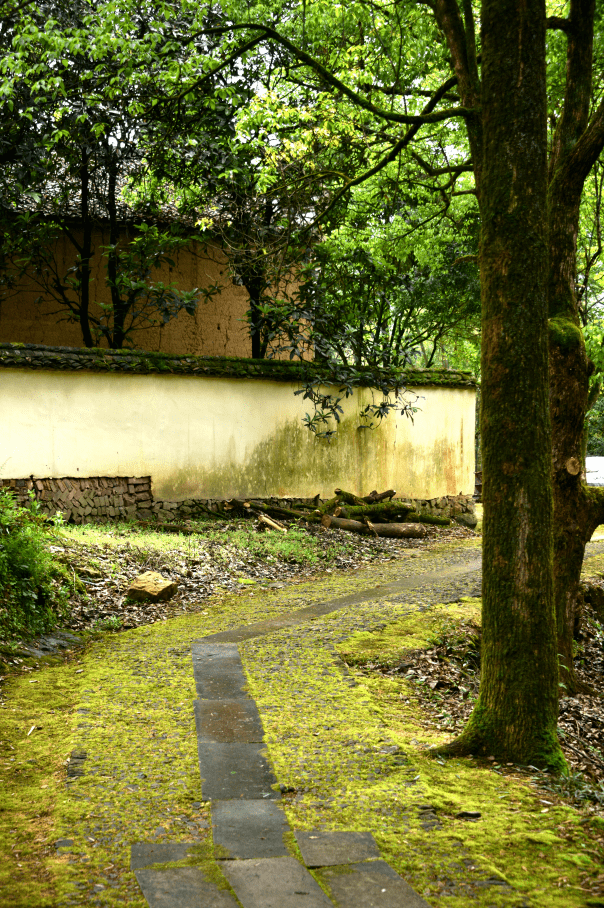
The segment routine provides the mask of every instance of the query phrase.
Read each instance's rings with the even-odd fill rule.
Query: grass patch
[[[72,541],[82,547],[99,546],[118,549],[126,542],[143,556],[150,553],[161,554],[177,553],[184,556],[194,557],[196,550],[203,548],[209,550],[215,558],[228,562],[230,551],[236,551],[264,561],[281,561],[287,563],[314,567],[331,562],[337,554],[349,554],[355,551],[354,540],[345,538],[338,534],[332,534],[327,540],[302,528],[292,527],[286,533],[259,532],[256,528],[241,522],[222,528],[217,528],[211,521],[200,527],[200,533],[189,535],[166,533],[129,524],[65,526],[61,534],[66,542]]]
[[[56,904],[57,881],[51,865],[54,855],[54,831],[58,807],[64,787],[71,726],[79,697],[81,683],[73,662],[67,660],[63,665],[47,666],[43,673],[28,673],[11,677],[4,687],[5,702],[0,712],[0,752],[2,764],[2,787],[0,835],[0,891],[11,894],[10,904],[16,906],[52,906]]]

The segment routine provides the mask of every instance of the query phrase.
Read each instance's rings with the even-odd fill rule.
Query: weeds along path
[[[237,642],[250,693],[258,705],[270,762],[291,829],[370,830],[384,857],[429,904],[496,906],[583,906],[579,875],[591,858],[573,843],[569,862],[562,829],[578,823],[576,812],[562,805],[545,808],[525,784],[465,760],[438,763],[425,755],[422,747],[442,739],[424,724],[402,681],[374,680],[347,670],[337,651],[354,647],[354,640],[393,624],[409,622],[409,636],[424,634],[442,603],[480,594],[479,541],[438,548],[348,575],[332,575],[282,589],[227,598],[205,615],[191,614],[96,640],[82,656],[10,681],[0,736],[8,745],[0,845],[0,906],[146,905],[130,866],[132,844],[190,845],[189,852],[164,852],[171,867],[198,866],[227,896],[231,888],[215,862],[209,803],[204,800],[199,770],[193,705],[196,695],[191,654],[194,640]],[[285,840],[292,856],[300,857],[294,839]],[[515,846],[500,853],[504,838]]]

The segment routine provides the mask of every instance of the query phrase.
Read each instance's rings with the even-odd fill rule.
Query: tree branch
[[[335,76],[318,61],[294,44],[272,27],[251,23],[243,23],[222,27],[210,28],[205,31],[205,35],[217,35],[245,29],[261,31],[264,38],[270,38],[276,41],[291,52],[295,57],[314,71],[324,82],[343,94],[357,106],[387,121],[408,125],[415,124],[419,126],[426,124],[439,122],[456,117],[468,118],[477,114],[479,108],[469,109],[462,106],[451,108],[437,112],[423,113],[419,115],[407,115],[388,110],[374,105]],[[442,97],[440,90],[436,94],[439,101]],[[450,84],[446,83],[450,89],[456,80]]]
[[[462,164],[439,168],[432,168],[430,164],[423,159],[417,152],[411,152],[411,155],[429,176],[437,176],[447,174],[458,174],[464,172],[472,172],[474,168],[472,162],[466,162]]]
[[[177,101],[196,89],[205,82],[209,80],[222,70],[229,66],[237,59],[263,41],[263,34],[246,42],[234,51],[222,62],[213,69],[199,78],[198,80],[177,94],[168,98],[168,101],[173,102]]]
[[[570,30],[570,19],[554,16],[546,18],[546,29],[553,30],[560,30],[565,32],[568,34]]]
[[[556,180],[568,180],[570,189],[574,191],[581,189],[585,180],[604,149],[604,98],[592,118],[587,128],[572,150],[566,156],[561,166],[554,176]]]

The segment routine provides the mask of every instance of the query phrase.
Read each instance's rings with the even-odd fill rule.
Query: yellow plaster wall
[[[245,289],[232,283],[224,257],[217,248],[204,249],[199,243],[173,254],[174,269],[167,265],[152,274],[152,279],[173,283],[182,291],[200,287],[208,287],[217,282],[226,285],[224,290],[206,303],[200,302],[194,317],[183,313],[164,327],[138,331],[132,337],[134,345],[145,350],[184,354],[251,357],[251,343],[245,317],[250,297]],[[78,323],[66,321],[66,309],[61,310],[36,281],[24,279],[10,296],[0,302],[0,342],[14,342],[77,347],[83,346],[81,330]],[[96,254],[92,262],[91,300],[106,303],[111,300],[104,278],[104,262],[99,248],[108,242],[108,236],[99,229],[94,238]],[[54,257],[59,275],[63,276],[75,262],[75,249],[66,237],[61,237],[56,246]],[[90,311],[97,314],[101,309],[93,304]],[[105,347],[107,342],[101,341],[99,345]]]
[[[394,487],[400,495],[423,498],[474,492],[474,431],[475,391],[467,388],[430,387],[415,389],[420,398],[414,420],[391,414],[376,430],[358,430],[358,413],[371,397],[371,389],[361,389],[344,404],[344,418],[333,442],[315,438],[300,422],[310,405],[294,394],[296,384],[261,380],[175,375],[138,375],[33,371],[5,368],[0,371],[0,475],[11,478],[81,476],[152,475],[154,497],[178,500],[192,497],[221,498],[252,496],[330,496],[337,485],[358,494]]]

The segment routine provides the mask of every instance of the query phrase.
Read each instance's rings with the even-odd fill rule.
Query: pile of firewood
[[[268,500],[248,500],[232,499],[221,504],[219,516],[257,516],[260,527],[286,532],[287,528],[283,521],[296,521],[298,525],[317,523],[327,529],[340,529],[361,534],[397,538],[420,538],[426,535],[426,524],[449,527],[451,519],[419,514],[410,503],[394,500],[395,489],[380,493],[374,491],[362,498],[337,488],[332,499],[322,502],[318,494],[315,498],[312,507],[299,505],[286,508]]]

